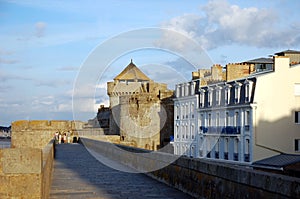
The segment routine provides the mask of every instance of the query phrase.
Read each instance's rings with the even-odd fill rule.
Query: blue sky
[[[15,1],[0,1],[0,125],[9,125],[13,120],[28,119],[63,119],[72,120],[74,111],[73,102],[74,85],[94,51],[104,54],[108,52],[100,48],[103,43],[133,30],[149,28],[163,28],[177,32],[198,43],[209,58],[212,63],[218,63],[224,65],[230,62],[239,62],[260,57],[266,57],[280,51],[288,49],[300,50],[300,3],[296,1],[281,0],[251,1],[235,1],[225,0],[203,1],[164,0],[144,1],[140,0],[86,1],[37,1],[29,0]],[[99,104],[103,103],[107,104],[107,97],[105,87],[106,82],[111,80],[133,59],[135,64],[141,67],[145,73],[156,81],[168,83],[171,89],[178,80],[178,82],[190,79],[189,73],[194,69],[181,67],[186,63],[180,53],[171,53],[185,51],[182,40],[171,36],[161,36],[161,38],[156,38],[159,44],[156,49],[140,49],[120,55],[111,61],[109,65],[103,65],[104,61],[97,59],[93,60],[96,67],[103,68],[104,74],[98,74],[98,80],[89,88],[94,92],[85,92],[90,89],[84,89],[76,93],[76,97],[84,100],[74,108],[81,113],[74,119],[87,120],[95,116]],[[210,67],[200,63],[195,68]],[[114,44],[111,49],[117,49],[119,44]],[[137,35],[136,40],[145,39]],[[165,51],[160,49],[170,49]]]

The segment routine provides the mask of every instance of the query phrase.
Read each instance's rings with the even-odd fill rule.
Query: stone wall
[[[54,142],[53,137],[56,132],[63,132],[72,131],[74,135],[78,129],[82,128],[83,124],[82,122],[67,121],[50,121],[40,120],[28,121],[22,120],[24,121],[16,121],[12,123],[12,131],[11,144],[12,148],[0,149],[0,198],[2,199],[21,198],[44,199],[49,197],[50,189],[51,185],[54,156]]]
[[[260,171],[244,166],[229,165],[215,162],[176,156],[171,154],[156,152],[151,152],[141,149],[118,145],[118,146],[107,143],[83,138],[82,142],[86,147],[90,148],[99,153],[143,172],[148,171],[147,175],[185,192],[197,198],[300,198],[300,179],[288,176]],[[169,162],[173,162],[164,167],[161,166]],[[160,167],[162,169],[155,170],[156,167]]]
[[[254,64],[238,63],[230,63],[226,65],[226,81],[231,81],[233,80],[242,78],[247,76],[253,72],[254,72]]]
[[[72,136],[77,136],[78,132],[77,131],[83,128],[84,122],[75,121],[55,120],[50,121],[46,120],[34,120],[30,121],[24,120],[19,120],[21,121],[16,121],[12,123],[12,130],[11,147],[14,148],[26,147],[37,148],[41,149],[47,145],[49,141],[53,138],[55,133],[58,132],[64,133],[70,131]]]
[[[0,198],[3,199],[20,198],[43,199],[49,197],[51,182],[52,169],[54,153],[53,148],[53,141],[46,146],[42,149],[32,148],[9,148],[0,150]]]

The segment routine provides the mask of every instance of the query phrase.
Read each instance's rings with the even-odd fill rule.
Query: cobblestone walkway
[[[122,172],[108,167],[100,162],[89,153],[83,145],[79,144],[62,144],[56,146],[56,157],[54,164],[53,180],[50,195],[50,199],[66,199],[70,198],[75,199],[144,199],[150,198],[173,199],[187,199],[192,197],[183,193],[151,178],[143,174]]]

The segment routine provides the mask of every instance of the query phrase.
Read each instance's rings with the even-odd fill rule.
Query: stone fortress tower
[[[161,148],[170,141],[170,136],[173,135],[173,99],[174,92],[168,89],[166,84],[155,82],[145,75],[132,61],[129,64],[120,74],[115,77],[113,82],[107,82],[107,93],[110,99],[110,107],[111,111],[109,128],[110,126],[110,134],[120,134],[120,142],[124,144],[146,149],[155,150]]]

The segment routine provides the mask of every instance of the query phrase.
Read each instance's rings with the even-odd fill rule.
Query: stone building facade
[[[112,134],[120,134],[120,139],[121,143],[141,148],[153,150],[158,150],[168,143],[170,138],[173,134],[173,91],[168,89],[166,84],[154,82],[149,78],[131,61],[131,62],[119,75],[115,77],[113,82],[108,82],[107,85],[108,90],[107,90],[110,100],[110,107],[111,111],[109,128]]]

